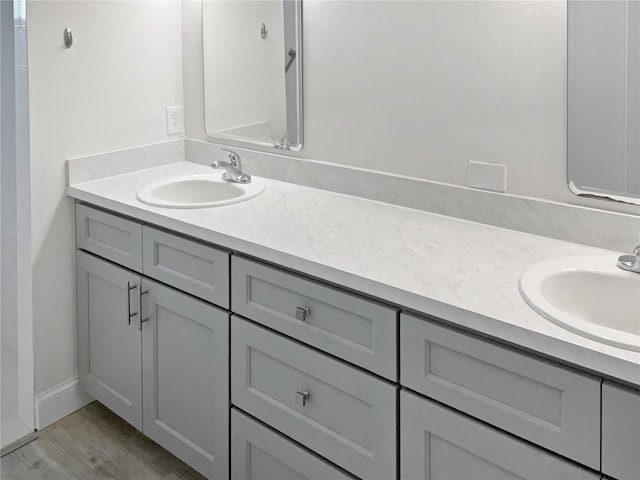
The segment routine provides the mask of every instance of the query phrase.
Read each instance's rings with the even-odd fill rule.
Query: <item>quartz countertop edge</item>
[[[409,311],[441,319],[446,322],[602,376],[640,387],[640,353],[609,346],[565,330],[540,316],[525,303],[518,290],[519,278],[529,266],[550,258],[573,255],[607,255],[614,261],[618,253],[393,205],[272,180],[265,178],[266,190],[262,195],[248,201],[226,206],[201,209],[169,209],[150,206],[137,201],[135,192],[152,182],[184,175],[211,173],[211,168],[189,162],[179,162],[67,186],[67,194],[75,199],[226,248],[399,306]]]

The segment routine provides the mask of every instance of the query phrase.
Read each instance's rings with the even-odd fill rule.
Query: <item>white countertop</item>
[[[616,379],[640,386],[640,353],[605,345],[570,332],[546,320],[531,309],[519,295],[518,280],[528,267],[547,259],[572,255],[604,255],[615,263],[618,253],[397,206],[266,179],[267,190],[257,198],[233,205],[201,209],[168,209],[149,206],[136,200],[136,192],[150,182],[189,174],[212,173],[209,167],[187,162],[181,162],[68,186],[71,197],[295,270],[464,327]]]

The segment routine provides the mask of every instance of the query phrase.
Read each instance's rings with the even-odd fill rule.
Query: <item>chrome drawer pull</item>
[[[128,321],[128,325],[131,325],[131,320],[134,316],[138,315],[138,312],[132,313],[131,310],[131,301],[130,294],[131,296],[131,291],[137,289],[139,285],[131,285],[130,282],[127,282],[127,305]]]
[[[310,313],[310,309],[307,307],[296,307],[295,315],[297,320],[306,321],[307,317]]]
[[[297,391],[296,394],[295,402],[297,406],[305,407],[310,397],[310,393],[307,391]]]

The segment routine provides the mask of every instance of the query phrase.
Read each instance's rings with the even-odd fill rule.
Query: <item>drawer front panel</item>
[[[210,246],[146,226],[143,229],[143,273],[153,278],[225,308],[229,308],[229,254]]]
[[[239,257],[234,256],[232,260],[232,310],[237,313],[378,374],[393,381],[397,381],[397,310],[283,271]]]
[[[429,480],[521,480],[525,479],[552,480],[598,480],[599,475],[582,468],[459,413],[404,390],[401,393],[401,479],[406,480],[424,479]]]
[[[606,474],[621,480],[635,480],[640,477],[640,392],[627,389],[609,382],[604,382],[602,392],[602,471]]]
[[[78,248],[88,251],[126,267],[139,272],[142,270],[142,225],[132,221],[80,204],[76,204],[76,243]]]
[[[231,478],[235,480],[352,480],[355,478],[336,467],[290,440],[235,409],[231,413],[232,435],[232,453]]]
[[[232,403],[345,469],[362,478],[394,478],[396,466],[396,402],[397,390],[395,386],[238,317],[232,318]]]
[[[401,384],[414,390],[537,444],[599,470],[600,432],[600,379],[569,370],[475,337],[414,316],[403,314],[401,318]]]

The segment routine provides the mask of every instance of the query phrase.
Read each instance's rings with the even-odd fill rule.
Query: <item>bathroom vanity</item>
[[[342,248],[329,224],[324,238],[300,247],[293,220],[292,231],[279,231],[276,218],[286,214],[273,203],[303,192],[312,204],[324,194],[322,205],[343,202],[342,220],[351,226],[354,242],[370,228],[379,233],[377,240],[387,252],[385,241],[401,228],[435,228],[443,242],[458,238],[456,228],[494,229],[488,237],[511,236],[510,249],[531,236],[548,255],[564,254],[564,250],[604,255],[604,251],[437,216],[429,219],[452,224],[427,226],[411,221],[410,215],[431,215],[374,203],[382,222],[388,207],[398,220],[387,233],[377,225],[359,225],[348,215],[357,211],[350,202],[375,203],[267,180],[265,196],[229,208],[182,211],[145,206],[133,198],[139,186],[177,169],[198,171],[202,166],[180,164],[69,187],[69,194],[76,198],[77,293],[79,376],[82,387],[92,396],[208,478],[259,479],[269,478],[362,479],[520,478],[535,479],[635,479],[640,471],[640,381],[635,353],[604,346],[565,331],[529,311],[513,285],[512,309],[494,287],[492,299],[477,298],[478,310],[501,302],[506,314],[519,317],[511,325],[442,301],[434,292],[447,288],[465,293],[464,273],[450,271],[451,285],[441,276],[435,256],[431,266],[434,278],[420,284],[415,271],[430,268],[416,246],[404,276],[424,292],[413,294],[396,287],[374,284],[361,256],[368,246]],[[319,255],[328,241],[333,243],[325,265],[301,262],[293,253],[297,247]],[[258,245],[236,232],[243,228],[272,246]],[[336,257],[353,266],[349,273],[335,268]],[[380,261],[392,281],[397,271]],[[308,222],[313,222],[313,210],[307,205]],[[238,224],[229,226],[226,219],[235,217]],[[247,218],[250,205],[258,210]],[[481,243],[480,229],[474,238]]]

